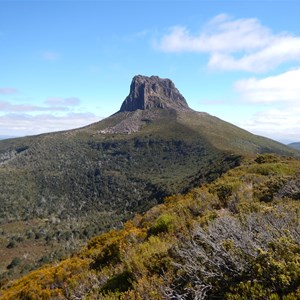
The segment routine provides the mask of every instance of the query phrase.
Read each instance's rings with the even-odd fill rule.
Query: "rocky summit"
[[[130,88],[130,92],[124,101],[119,112],[134,111],[139,109],[144,110],[155,108],[166,108],[178,110],[185,110],[190,109],[185,99],[178,90],[170,79],[163,79],[156,76],[146,77],[148,76],[136,75],[132,80]]]

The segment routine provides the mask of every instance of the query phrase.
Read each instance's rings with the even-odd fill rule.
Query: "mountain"
[[[171,80],[167,79],[162,79],[156,76],[148,77],[143,76],[139,75],[134,77],[131,84],[130,89],[130,94],[126,98],[123,103],[121,107],[120,112],[134,111],[139,110],[150,110],[154,108],[169,109],[180,111],[185,111],[189,110],[188,104],[185,99],[180,93]]]
[[[138,215],[132,220],[127,222],[122,230],[113,230],[90,240],[86,246],[75,255],[57,264],[48,265],[0,288],[0,298],[4,300],[29,299],[177,299],[299,299],[300,293],[300,238],[299,234],[300,204],[300,160],[266,154],[245,160],[240,166],[228,172],[209,184],[193,189],[187,194],[168,197],[163,204],[157,205],[143,215]],[[10,268],[16,268],[18,261],[12,261]]]
[[[295,149],[300,150],[300,142],[294,142],[296,143],[292,143],[288,144],[288,146]]]
[[[133,78],[129,93],[118,112],[104,120],[79,129],[61,132],[0,141],[0,251],[3,255],[0,264],[0,271],[4,279],[10,276],[14,277],[46,262],[63,257],[81,245],[90,237],[114,227],[119,227],[137,212],[143,213],[170,195],[185,192],[202,183],[211,182],[230,169],[239,165],[244,158],[254,156],[258,153],[274,153],[290,156],[298,156],[299,152],[272,140],[257,136],[203,112],[197,112],[191,109],[172,81],[154,76],[148,77],[139,75]],[[22,262],[15,268],[8,268],[14,259],[22,257]]]
[[[12,138],[15,138],[13,136],[5,135],[0,135],[0,140]]]

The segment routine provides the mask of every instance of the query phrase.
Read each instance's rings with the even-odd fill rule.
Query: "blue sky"
[[[72,0],[32,1],[0,0],[0,135],[20,136],[80,127],[104,118],[118,111],[129,90],[129,86],[133,76],[139,74],[150,76],[155,75],[172,80],[194,110],[205,111],[254,133],[285,142],[300,141],[300,23],[299,19],[300,1],[236,1],[170,1],[120,1],[76,1]]]

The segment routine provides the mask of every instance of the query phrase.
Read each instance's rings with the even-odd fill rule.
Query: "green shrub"
[[[20,265],[21,261],[21,259],[17,257],[15,257],[7,267],[7,269],[12,269],[19,265]]]
[[[173,230],[174,222],[174,217],[168,214],[163,214],[156,220],[155,224],[151,227],[150,226],[149,233],[151,235],[156,235],[160,233],[164,233],[169,232]]]
[[[269,163],[279,162],[279,157],[277,155],[271,154],[261,154],[263,155],[258,155],[256,159],[255,160],[258,164]]]
[[[123,273],[116,275],[108,280],[105,285],[101,288],[101,291],[105,293],[110,292],[124,292],[130,289],[132,286],[133,275],[128,271],[124,271]]]
[[[102,267],[103,266],[110,264],[115,264],[119,262],[120,262],[120,250],[118,242],[112,242],[112,243],[108,245],[95,257],[94,257],[93,261],[90,266],[91,266],[92,269],[98,269]]]
[[[6,247],[9,249],[15,248],[17,244],[15,240],[11,240]]]

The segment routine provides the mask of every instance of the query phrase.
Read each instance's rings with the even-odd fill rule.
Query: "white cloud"
[[[182,26],[175,26],[171,28],[169,33],[162,37],[160,41],[156,44],[159,49],[166,52],[193,52],[206,53],[210,54],[208,66],[215,69],[226,70],[240,70],[254,72],[262,72],[270,70],[285,62],[300,60],[300,37],[294,36],[288,33],[273,34],[270,29],[264,26],[256,19],[239,19],[233,20],[228,16],[224,14],[217,16],[207,23],[200,33],[192,35],[187,28]]]
[[[283,140],[300,141],[300,88],[299,84],[300,80],[300,67],[280,74],[275,76],[271,76],[260,79],[254,78],[250,78],[237,81],[234,85],[235,90],[240,93],[240,99],[245,102],[255,105],[260,111],[251,118],[242,122],[236,124],[256,134],[267,136],[279,140]]]
[[[180,52],[184,51],[197,52],[221,52],[232,53],[238,51],[250,50],[263,47],[269,44],[271,35],[268,29],[260,25],[260,23],[255,19],[242,19],[231,21],[229,16],[223,14],[217,16],[210,21],[198,35],[191,35],[186,27],[178,26],[171,27],[170,33],[162,38],[160,42],[160,48],[165,51],[170,52]]]
[[[39,134],[41,133],[58,131],[72,129],[84,126],[95,122],[100,120],[101,118],[91,113],[71,113],[61,116],[56,116],[49,114],[41,114],[34,116],[27,114],[7,114],[0,117],[0,135],[20,136],[29,135]]]
[[[2,87],[4,88],[0,88],[0,94],[4,95],[8,95],[18,93],[18,90],[16,88],[12,88]]]
[[[210,58],[208,64],[211,68],[215,68],[223,70],[240,70],[252,72],[263,72],[271,70],[284,63],[290,61],[300,61],[300,37],[282,36],[270,40],[270,44],[260,49],[254,51],[244,52],[240,58],[235,57],[234,55],[230,55],[226,53],[212,53]]]
[[[290,140],[288,141],[300,142],[300,105],[294,107],[290,107],[283,109],[272,109],[262,112],[258,113],[250,120],[245,121],[238,124],[237,125],[253,133],[254,133],[278,140],[283,141]]]
[[[56,97],[58,98],[50,98],[45,101],[46,104],[50,105],[54,105],[71,106],[75,106],[80,104],[80,100],[79,99],[75,97],[66,98],[62,98]]]
[[[13,104],[6,101],[1,101],[0,99],[0,113],[1,111],[12,112],[24,112],[43,111],[65,111],[69,109],[65,107],[53,106],[49,106],[45,107],[41,106],[37,106],[28,104]]]
[[[0,100],[0,112],[28,112],[49,111],[47,112],[71,111],[73,107],[79,105],[80,101],[77,97],[63,98],[56,97],[58,98],[50,98],[45,101],[46,106],[42,106],[29,104],[16,104],[6,101],[4,101]]]
[[[300,99],[300,68],[296,68],[298,69],[291,70],[276,76],[272,76],[261,79],[253,78],[245,79],[237,81],[234,85],[235,90],[241,94],[241,98],[245,101],[255,103],[285,103],[289,102],[298,103]]]

